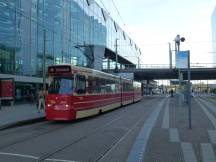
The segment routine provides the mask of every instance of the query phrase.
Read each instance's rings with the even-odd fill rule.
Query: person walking
[[[171,89],[170,94],[171,92],[171,97],[173,97],[173,92],[174,94],[173,89]]]
[[[41,106],[43,106],[44,109],[45,107],[45,103],[44,99],[45,95],[44,97],[44,93],[41,89],[38,93],[38,106],[37,109],[39,114],[41,110]]]
[[[34,105],[35,101],[35,100],[34,96],[35,98],[33,91],[30,91],[30,101],[31,105]]]

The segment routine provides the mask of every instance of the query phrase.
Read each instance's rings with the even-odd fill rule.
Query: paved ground
[[[188,106],[184,103],[180,103],[177,95],[172,98],[168,96],[159,100],[162,101],[154,104],[158,105],[151,108],[148,113],[143,109],[143,118],[132,122],[133,116],[129,116],[123,124],[127,125],[127,121],[136,124],[137,121],[140,125],[140,129],[136,128],[135,131],[131,127],[128,131],[126,126],[120,126],[115,122],[114,128],[116,129],[103,131],[94,135],[96,140],[89,140],[92,141],[102,141],[95,145],[99,146],[109,138],[104,139],[104,135],[107,134],[121,133],[122,137],[119,137],[120,140],[116,142],[114,151],[108,151],[109,158],[101,158],[101,162],[107,162],[114,159],[114,162],[135,162],[139,161],[148,162],[216,162],[216,100],[215,96],[196,96],[192,98],[192,129],[188,129]],[[27,105],[21,105],[10,107],[4,107],[0,112],[0,126],[7,125],[19,121],[44,117],[44,113],[37,113],[36,107],[31,105],[25,104]],[[128,108],[118,110],[100,117],[100,118],[113,115]],[[97,148],[87,141],[82,148],[86,148],[87,144],[92,147],[91,151]],[[140,102],[136,106],[140,107],[138,111],[141,107],[145,108],[144,103]],[[75,126],[85,123],[85,119],[84,122],[78,122],[72,126]],[[82,145],[78,144],[74,149],[81,148]],[[123,145],[130,144],[129,150]],[[120,156],[121,151],[128,156]],[[133,139],[126,142],[127,137]],[[133,137],[128,135],[133,132]],[[117,131],[117,128],[121,128],[121,131]],[[117,138],[119,136],[113,136],[113,139]],[[143,124],[138,122],[143,120]],[[77,156],[81,152],[76,152]],[[86,127],[89,128],[89,122]],[[50,128],[46,126],[44,129]],[[97,120],[97,117],[92,119]],[[73,136],[70,136],[70,141]],[[67,153],[68,157],[71,154]],[[36,159],[38,157],[31,157]],[[66,152],[63,157],[65,158]],[[93,120],[87,120],[88,122]],[[142,114],[135,114],[138,115],[142,115]],[[72,134],[74,135],[74,130]]]
[[[2,106],[2,109],[0,109],[0,130],[11,126],[25,122],[29,122],[35,120],[39,120],[45,117],[43,116],[45,115],[43,109],[39,114],[37,111],[36,105],[26,104],[20,104],[22,105],[6,106]]]
[[[148,142],[144,155],[143,162],[153,162],[151,161],[160,162],[216,162],[216,123],[216,99],[213,97],[207,97],[209,96],[201,97],[197,96],[192,98],[192,129],[188,129],[188,106],[184,103],[179,105],[178,97],[168,98],[168,100],[156,123],[153,128],[150,136]]]

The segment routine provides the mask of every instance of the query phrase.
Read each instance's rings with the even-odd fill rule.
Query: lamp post
[[[185,40],[185,38],[184,37],[180,37],[180,35],[177,35],[174,40],[175,42],[175,51],[180,51],[180,42],[184,42]]]
[[[184,42],[185,40],[185,38],[184,37],[180,37],[180,35],[177,35],[174,40],[175,42],[175,56],[177,56],[177,52],[181,51],[180,50],[180,42]],[[180,69],[179,70],[179,87],[181,85],[182,75]]]
[[[169,57],[170,69],[172,69],[172,56],[171,43],[168,43],[169,47]]]
[[[46,88],[46,31],[44,28],[44,44],[43,59],[43,89],[45,92]]]
[[[192,122],[191,115],[192,117],[191,110],[191,85],[190,81],[191,79],[190,64],[190,51],[188,51],[188,115],[189,125],[189,129],[192,129]]]
[[[190,81],[191,77],[190,70],[190,51],[181,51],[181,53],[179,53],[178,58],[179,57],[180,57],[179,55],[183,56],[185,55],[182,55],[183,53],[186,54],[187,58],[185,58],[187,61],[187,65],[188,77],[187,94],[188,111],[188,119],[189,129],[192,129],[191,111],[191,85]],[[175,45],[176,55],[177,58],[177,55],[180,50],[180,42],[184,42],[185,40],[185,39],[183,36],[181,39],[180,35],[177,35],[174,41],[175,41]],[[182,75],[180,71],[180,68],[186,68],[184,64],[181,66],[178,65],[179,71],[179,86],[181,85]]]

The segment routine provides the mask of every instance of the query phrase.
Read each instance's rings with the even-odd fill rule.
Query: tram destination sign
[[[189,51],[177,51],[176,54],[176,68],[181,69],[189,68],[188,67],[188,59]]]
[[[52,66],[48,68],[48,72],[51,73],[59,73],[66,72],[70,72],[71,70],[70,66],[66,66],[62,65],[64,66],[55,66],[57,67]]]

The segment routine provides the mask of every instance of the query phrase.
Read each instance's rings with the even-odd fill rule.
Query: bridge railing
[[[192,63],[190,64],[191,68],[216,68],[216,63]]]
[[[124,64],[124,66],[120,67],[117,68],[122,69],[169,69],[170,67],[170,65],[168,64],[144,64],[134,65],[128,64]],[[216,68],[216,63],[191,63],[190,66],[192,68]],[[115,66],[111,66],[110,69],[115,69]],[[175,66],[173,65],[172,64],[172,68],[175,69]],[[108,68],[104,66],[103,68],[104,70]]]

